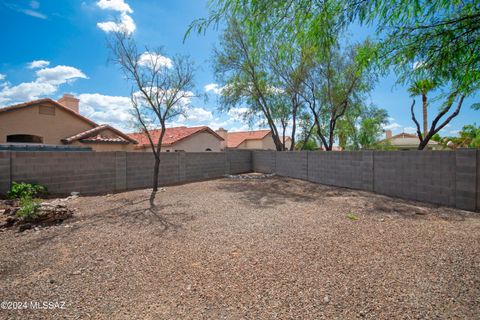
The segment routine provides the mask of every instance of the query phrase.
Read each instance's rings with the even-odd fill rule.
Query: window
[[[213,150],[210,148],[207,148],[204,150],[208,152],[211,151]]]
[[[7,143],[43,143],[43,138],[38,136],[25,134],[17,134],[13,135],[8,135],[7,138]]]

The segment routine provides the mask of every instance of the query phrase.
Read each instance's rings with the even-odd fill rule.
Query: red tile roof
[[[66,107],[57,101],[49,98],[44,98],[42,99],[34,100],[10,106],[4,108],[0,108],[0,113],[7,112],[38,105],[47,104],[52,105],[65,111],[85,122],[91,125],[93,128],[61,140],[64,143],[69,144],[80,139],[82,142],[99,143],[132,143],[137,144],[137,141],[120,131],[108,125],[99,125],[96,123],[78,113]],[[118,136],[114,138],[101,135],[100,132],[108,129],[112,131]]]
[[[108,125],[104,124],[77,134],[73,136],[63,139],[62,138],[62,142],[68,144],[72,143],[76,141],[95,143],[132,143],[137,144],[136,140],[132,138],[118,130]],[[109,130],[113,132],[118,136],[115,137],[109,137],[100,133],[106,130]]]
[[[202,132],[206,132],[210,133],[220,140],[225,140],[211,129],[207,126],[191,127],[187,127],[183,126],[179,127],[166,128],[165,134],[163,138],[162,146],[169,146],[177,143],[195,134]],[[131,133],[127,135],[139,142],[140,147],[149,147],[150,145],[148,138],[146,134],[142,132],[138,133]],[[158,141],[162,130],[161,129],[149,130],[149,132],[151,137],[154,142]]]
[[[227,147],[230,148],[235,148],[239,146],[240,144],[246,140],[260,140],[266,137],[271,131],[272,130],[255,130],[257,131],[253,131],[231,132],[227,132]]]

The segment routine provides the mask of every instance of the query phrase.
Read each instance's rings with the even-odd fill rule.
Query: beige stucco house
[[[90,147],[93,151],[133,151],[137,141],[118,130],[108,125],[99,125],[79,113],[79,100],[70,94],[66,94],[57,101],[47,98],[14,105],[0,109],[0,144],[20,144],[76,146]]]
[[[230,132],[222,128],[216,131],[225,141],[222,146],[222,147],[230,149],[246,149],[269,150],[277,150],[273,139],[271,130],[258,130],[252,131]],[[285,145],[288,150],[291,145],[291,138],[286,136]]]
[[[398,150],[417,150],[419,143],[419,139],[417,135],[406,133],[401,133],[396,135],[392,135],[392,130],[385,130],[386,138],[380,142],[386,142],[390,144],[394,148]],[[428,150],[440,150],[444,148],[436,141],[430,140],[427,146]]]
[[[163,152],[176,152],[180,151],[191,152],[206,152],[211,151],[218,152],[223,150],[222,146],[223,138],[207,126],[189,127],[182,126],[178,127],[166,128],[165,133],[163,138],[162,149]],[[139,142],[134,151],[145,152],[151,152],[151,147],[147,135],[144,133],[131,133],[129,136]],[[157,141],[161,133],[161,129],[150,130],[149,133],[153,141]]]

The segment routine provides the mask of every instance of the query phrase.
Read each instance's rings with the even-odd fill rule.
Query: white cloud
[[[13,86],[7,82],[3,83],[0,87],[0,106],[37,99],[46,96],[50,96],[58,91],[60,85],[72,82],[79,78],[88,78],[80,69],[68,66],[57,66],[53,68],[44,68],[36,71],[37,78],[31,82],[24,82]],[[0,80],[4,80],[5,76],[1,75]]]
[[[30,69],[43,68],[48,66],[49,64],[50,66],[50,62],[45,60],[34,60],[28,64],[28,68]]]
[[[4,74],[0,74],[0,81],[3,81],[6,77],[6,75]]]
[[[3,87],[0,93],[0,105],[4,105],[8,103],[15,102],[20,102],[38,99],[39,97],[43,96],[50,95],[56,92],[58,88],[54,85],[49,83],[29,82],[25,82],[18,85],[12,87],[8,86]]]
[[[43,19],[47,19],[48,17],[44,14],[38,11],[37,9],[39,9],[40,5],[38,1],[30,1],[28,7],[26,7],[19,1],[17,1],[21,3],[7,2],[5,1],[4,5],[9,8],[16,11],[36,18]]]
[[[121,16],[120,21],[116,22],[112,21],[102,22],[97,23],[97,27],[98,27],[105,32],[123,32],[127,34],[129,34],[133,33],[136,29],[136,25],[134,21],[128,14],[122,12]]]
[[[48,83],[54,85],[59,85],[68,82],[72,81],[79,78],[87,79],[87,76],[80,70],[74,67],[68,66],[61,65],[51,68],[45,68],[41,69],[36,72],[38,78],[37,78],[36,82],[43,82]]]
[[[384,130],[397,130],[403,127],[399,124],[395,122],[384,126],[383,127]]]
[[[215,94],[221,94],[223,88],[218,85],[220,84],[215,83],[211,83],[204,86],[204,90],[207,92],[213,92]]]
[[[414,134],[416,134],[416,128],[412,127],[405,127],[404,130],[405,133]]]
[[[110,10],[117,11],[123,13],[133,13],[133,11],[129,5],[122,0],[100,0],[98,1],[97,1],[96,5],[103,10]]]
[[[173,63],[171,59],[167,57],[161,55],[154,52],[145,52],[140,56],[139,61],[138,60],[139,65],[144,66],[150,68],[154,68],[159,69],[163,67],[171,68],[173,65]]]
[[[187,109],[186,116],[182,116],[180,117],[179,122],[183,122],[188,121],[199,123],[200,122],[207,122],[213,120],[213,116],[212,112],[204,109],[202,108],[197,107],[193,108]]]
[[[127,34],[133,33],[136,29],[136,25],[134,21],[130,15],[133,11],[129,5],[123,0],[99,0],[96,4],[100,9],[104,10],[108,10],[120,12],[120,18],[116,21],[108,21],[96,23],[98,27],[105,32],[124,32]]]
[[[132,107],[130,97],[120,96],[114,96],[104,95],[97,93],[91,94],[81,94],[77,97],[81,100],[79,105],[81,114],[98,123],[107,123],[121,130],[128,130],[132,128],[132,124],[134,119],[131,113]]]

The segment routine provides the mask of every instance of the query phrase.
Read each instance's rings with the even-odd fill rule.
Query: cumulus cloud
[[[222,90],[222,87],[218,86],[220,85],[216,83],[211,83],[204,86],[204,90],[207,92],[213,92],[215,94],[221,94]]]
[[[4,86],[0,92],[0,105],[2,106],[8,103],[16,102],[20,102],[38,99],[39,97],[54,94],[57,90],[57,86],[49,83],[29,82],[25,82],[15,86],[10,86],[8,85]]]
[[[50,64],[50,62],[45,60],[34,60],[28,64],[28,68],[31,69],[43,68],[49,66]]]
[[[80,70],[70,66],[58,66],[51,68],[43,68],[36,71],[36,79],[31,82],[24,82],[13,86],[7,82],[0,86],[0,106],[13,103],[34,100],[42,97],[49,96],[57,92],[60,85],[72,82],[80,78],[86,79],[88,77]],[[5,77],[0,77],[2,81]]]
[[[133,13],[133,11],[129,5],[122,0],[100,0],[98,1],[97,1],[96,5],[103,10],[110,10],[117,11],[123,13]]]
[[[59,85],[68,82],[72,81],[79,78],[87,79],[87,76],[80,70],[74,67],[62,65],[51,68],[45,68],[41,69],[36,72],[37,76],[37,82],[43,82],[48,83],[54,85]]]
[[[131,102],[130,97],[120,96],[114,96],[104,95],[97,93],[91,94],[81,94],[77,97],[81,100],[79,105],[81,114],[87,117],[98,123],[107,123],[115,127],[123,130],[127,130],[131,129],[134,118],[131,113]]]
[[[193,107],[195,108],[188,109],[186,116],[181,116],[179,120],[179,122],[184,122],[189,121],[197,123],[202,122],[207,122],[213,120],[213,116],[212,112],[199,107]]]
[[[6,77],[6,75],[4,74],[0,74],[0,81],[3,81]]]
[[[170,68],[174,65],[171,59],[167,57],[161,55],[154,52],[145,52],[140,56],[139,61],[138,60],[139,65],[144,66],[150,68],[154,68],[158,69],[164,67]]]
[[[105,32],[123,32],[127,34],[129,34],[133,33],[136,29],[136,25],[133,19],[128,15],[124,13],[122,13],[119,21],[117,22],[113,21],[101,22],[97,23],[97,27],[98,27]]]
[[[123,32],[127,34],[133,33],[136,29],[136,25],[133,19],[129,14],[133,13],[133,11],[129,5],[123,0],[99,0],[96,4],[100,9],[105,10],[109,10],[113,11],[120,12],[120,18],[115,21],[109,21],[101,22],[97,23],[97,27],[106,32]]]

